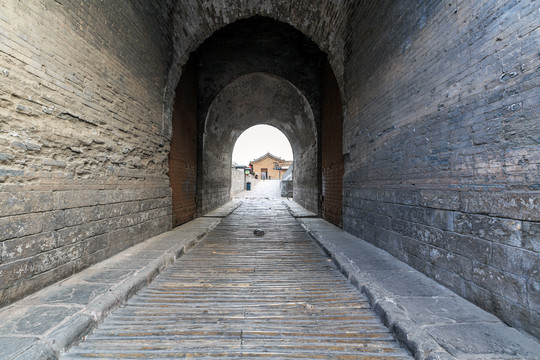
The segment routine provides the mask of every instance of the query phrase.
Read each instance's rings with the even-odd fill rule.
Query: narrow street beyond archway
[[[243,200],[253,198],[279,199],[281,196],[280,186],[281,180],[265,180],[259,182],[249,190],[245,190],[235,195],[235,200]]]
[[[263,357],[273,359],[307,358],[312,359],[404,359],[409,357],[370,307],[367,299],[348,282],[290,213],[280,199],[265,199],[278,182],[266,181],[259,184],[235,211],[224,219],[202,242],[172,265],[125,305],[111,315],[84,341],[64,355],[62,359],[103,358],[175,358],[192,357],[200,359],[215,358],[223,359]],[[254,236],[254,230],[259,228],[265,232],[263,236]]]

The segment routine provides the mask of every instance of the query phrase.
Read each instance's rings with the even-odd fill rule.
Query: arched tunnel
[[[177,98],[192,96],[197,92],[198,112],[191,108],[175,108],[173,115],[173,144],[177,137],[191,137],[185,140],[178,138],[178,143],[192,142],[193,133],[174,129],[175,121],[180,122],[185,118],[197,119],[197,133],[198,139],[197,160],[190,158],[182,162],[173,150],[170,157],[180,162],[170,163],[170,174],[177,174],[176,167],[185,168],[185,161],[198,166],[196,182],[191,174],[189,178],[171,179],[173,192],[173,212],[178,213],[176,223],[205,213],[230,200],[230,169],[232,151],[235,141],[242,132],[251,126],[259,124],[268,124],[280,129],[291,142],[295,158],[294,187],[297,201],[308,209],[340,225],[341,221],[341,185],[343,168],[341,155],[342,121],[342,109],[341,98],[333,71],[324,54],[315,43],[293,27],[270,18],[257,16],[230,24],[215,33],[194,51],[182,74],[191,81],[180,79],[176,93]],[[197,193],[197,210],[191,206],[189,215],[175,210],[185,207],[184,187],[189,180],[192,187],[190,194]],[[280,50],[280,57],[275,57],[276,49]],[[323,188],[322,184],[335,184]],[[323,162],[326,166],[323,172],[321,167]],[[332,200],[324,203],[324,198]]]
[[[231,162],[234,144],[244,130],[265,123],[282,131],[290,142],[294,155],[294,198],[289,212],[306,225],[315,218],[329,225],[312,237],[334,230],[342,234],[325,248],[336,263],[343,256],[364,256],[372,244],[394,260],[365,260],[362,266],[408,266],[401,274],[418,272],[451,293],[447,298],[462,298],[486,311],[481,324],[504,323],[536,345],[540,332],[540,10],[536,1],[307,1],[128,0],[123,2],[44,0],[25,2],[9,0],[0,3],[0,310],[11,314],[43,292],[112,259],[199,223],[221,217],[231,200]],[[350,273],[360,269],[346,262],[338,267],[369,298],[375,311],[387,305]],[[31,336],[14,328],[0,327],[0,348]],[[340,249],[342,237],[367,244]],[[119,279],[137,279],[137,274],[114,269]],[[124,301],[119,294],[103,314]],[[185,244],[174,254],[174,260],[192,245]],[[402,296],[415,312],[413,296]],[[396,337],[406,332],[395,326],[391,329]],[[86,290],[100,288],[88,280]],[[66,304],[65,313],[76,312]],[[473,318],[467,326],[479,326]],[[97,322],[95,312],[86,314]]]

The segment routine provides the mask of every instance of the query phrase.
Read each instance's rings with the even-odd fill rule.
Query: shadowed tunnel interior
[[[6,306],[149,239],[200,217],[231,199],[231,153],[237,136],[250,126],[263,123],[277,127],[289,138],[294,151],[294,200],[323,219],[372,244],[521,331],[540,337],[540,55],[540,9],[535,1],[378,0],[292,1],[135,0],[99,1],[0,1],[0,306]]]
[[[176,102],[181,103],[184,98],[194,99],[193,88],[197,87],[198,109],[176,107],[173,116],[173,143],[191,143],[191,152],[170,167],[170,174],[179,174],[182,180],[174,179],[173,194],[173,211],[179,218],[190,219],[196,214],[203,214],[229,201],[231,184],[231,159],[234,143],[242,132],[253,125],[268,124],[280,129],[290,140],[295,158],[293,180],[296,201],[310,210],[323,216],[336,224],[341,224],[341,205],[342,159],[341,155],[342,119],[341,99],[334,75],[324,53],[307,37],[291,26],[266,17],[254,17],[231,24],[211,35],[191,56],[190,63],[185,68],[177,90]],[[185,207],[184,187],[195,185],[193,175],[176,170],[194,162],[193,133],[174,129],[175,124],[181,124],[183,118],[192,119],[196,111],[198,122],[197,181],[197,209]],[[332,171],[322,172],[321,165],[323,160]],[[174,209],[184,208],[187,213],[177,213]],[[323,205],[325,198],[332,200]],[[177,156],[172,151],[170,158]]]

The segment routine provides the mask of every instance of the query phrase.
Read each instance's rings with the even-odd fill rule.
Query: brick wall
[[[197,113],[198,109],[197,100],[197,69],[193,60],[184,66],[177,90],[172,122],[172,136],[169,157],[169,175],[172,194],[172,226],[177,226],[194,218],[196,214],[196,189],[197,167]]]
[[[339,88],[331,67],[328,61],[324,61],[322,69],[322,93],[321,116],[321,158],[322,192],[323,197],[322,206],[322,217],[326,220],[338,226],[341,226],[342,220],[342,210],[343,168],[342,145],[343,133],[342,129],[343,125],[343,119],[341,99]]]
[[[120,3],[98,2],[36,1],[26,2],[7,0],[0,4],[0,307],[105,258],[131,245],[170,228],[170,190],[168,186],[167,167],[168,139],[163,136],[162,95],[170,51],[166,42],[161,41],[163,32],[157,24],[166,23],[166,9],[134,1]]]
[[[540,102],[539,9],[535,2],[525,1],[417,1],[385,1],[357,4],[350,23],[350,35],[346,48],[346,92],[347,114],[344,125],[344,148],[346,155],[344,182],[344,229],[379,246],[511,324],[540,337],[540,273],[539,266],[540,192]]]

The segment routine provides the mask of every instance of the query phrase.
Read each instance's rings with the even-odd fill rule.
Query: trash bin
[[[251,190],[251,182],[247,182],[246,185],[246,190]]]

